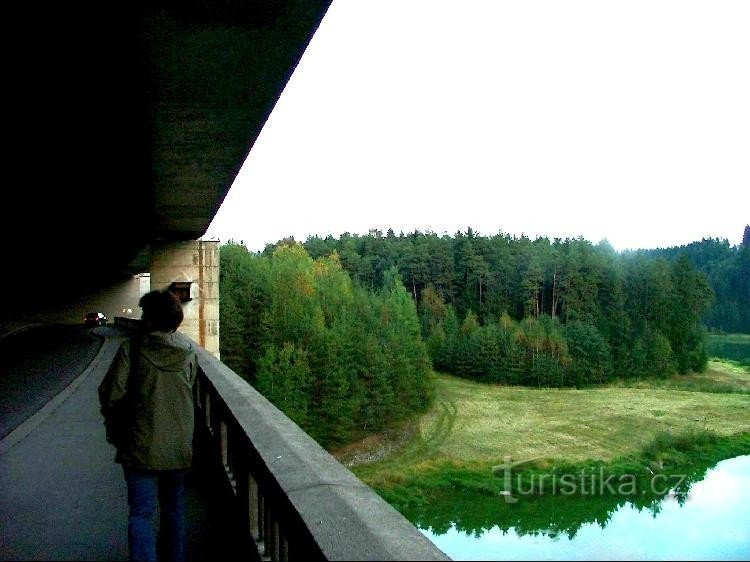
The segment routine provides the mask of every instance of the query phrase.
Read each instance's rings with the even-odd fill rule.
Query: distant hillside
[[[705,239],[682,246],[663,249],[644,251],[650,255],[675,261],[683,254],[687,256],[696,268],[704,273],[715,294],[714,303],[705,316],[704,321],[708,327],[730,333],[750,333],[750,224],[745,229],[742,243],[737,246],[730,246],[728,240]]]

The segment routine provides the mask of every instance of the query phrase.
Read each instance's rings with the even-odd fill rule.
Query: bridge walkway
[[[108,337],[92,362],[69,386],[0,441],[0,560],[127,560],[127,495],[121,467],[113,462],[115,450],[106,440],[98,403],[97,388],[112,360],[122,338],[114,328],[101,328]],[[221,559],[228,555],[231,545],[225,513],[210,485],[215,479],[202,477],[207,467],[198,464],[188,477],[187,492],[188,558],[192,560]]]

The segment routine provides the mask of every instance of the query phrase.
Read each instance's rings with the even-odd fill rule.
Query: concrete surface
[[[126,490],[121,467],[113,462],[115,451],[106,441],[98,404],[97,389],[122,339],[115,328],[96,329],[108,335],[94,361],[74,382],[74,389],[68,388],[46,407],[42,419],[32,417],[21,424],[11,435],[0,441],[0,560],[127,560],[127,507]],[[231,550],[231,522],[227,520],[220,495],[216,494],[206,470],[199,464],[188,478],[188,556],[190,560],[224,559]]]
[[[0,438],[5,437],[22,422],[41,408],[71,383],[90,364],[102,345],[102,339],[92,334],[90,329],[80,325],[50,325],[31,327],[18,331],[0,340]]]

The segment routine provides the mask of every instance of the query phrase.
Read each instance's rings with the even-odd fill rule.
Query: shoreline
[[[665,490],[667,483],[675,484],[686,493],[694,482],[702,480],[706,472],[721,461],[750,454],[750,431],[728,436],[719,436],[710,432],[691,432],[680,434],[660,434],[652,443],[637,454],[620,457],[608,462],[597,460],[571,462],[563,459],[538,459],[519,463],[508,470],[502,464],[490,466],[486,463],[466,463],[448,462],[419,469],[415,467],[409,475],[374,476],[357,475],[398,510],[404,512],[416,508],[429,508],[432,499],[444,492],[468,493],[484,496],[568,496],[605,495],[651,501],[670,492],[672,486]],[[659,482],[661,489],[654,490],[654,482]],[[573,490],[581,482],[585,487]]]

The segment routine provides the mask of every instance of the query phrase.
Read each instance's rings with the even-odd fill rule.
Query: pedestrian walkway
[[[113,462],[115,451],[106,441],[98,402],[97,389],[123,338],[112,332],[88,368],[67,388],[39,411],[0,441],[0,560],[127,560],[127,506],[126,489],[121,467]],[[202,481],[200,472],[188,477],[188,557],[193,560],[221,558],[221,551],[230,546],[223,534],[229,527],[223,519],[220,506],[213,504],[210,482]]]

